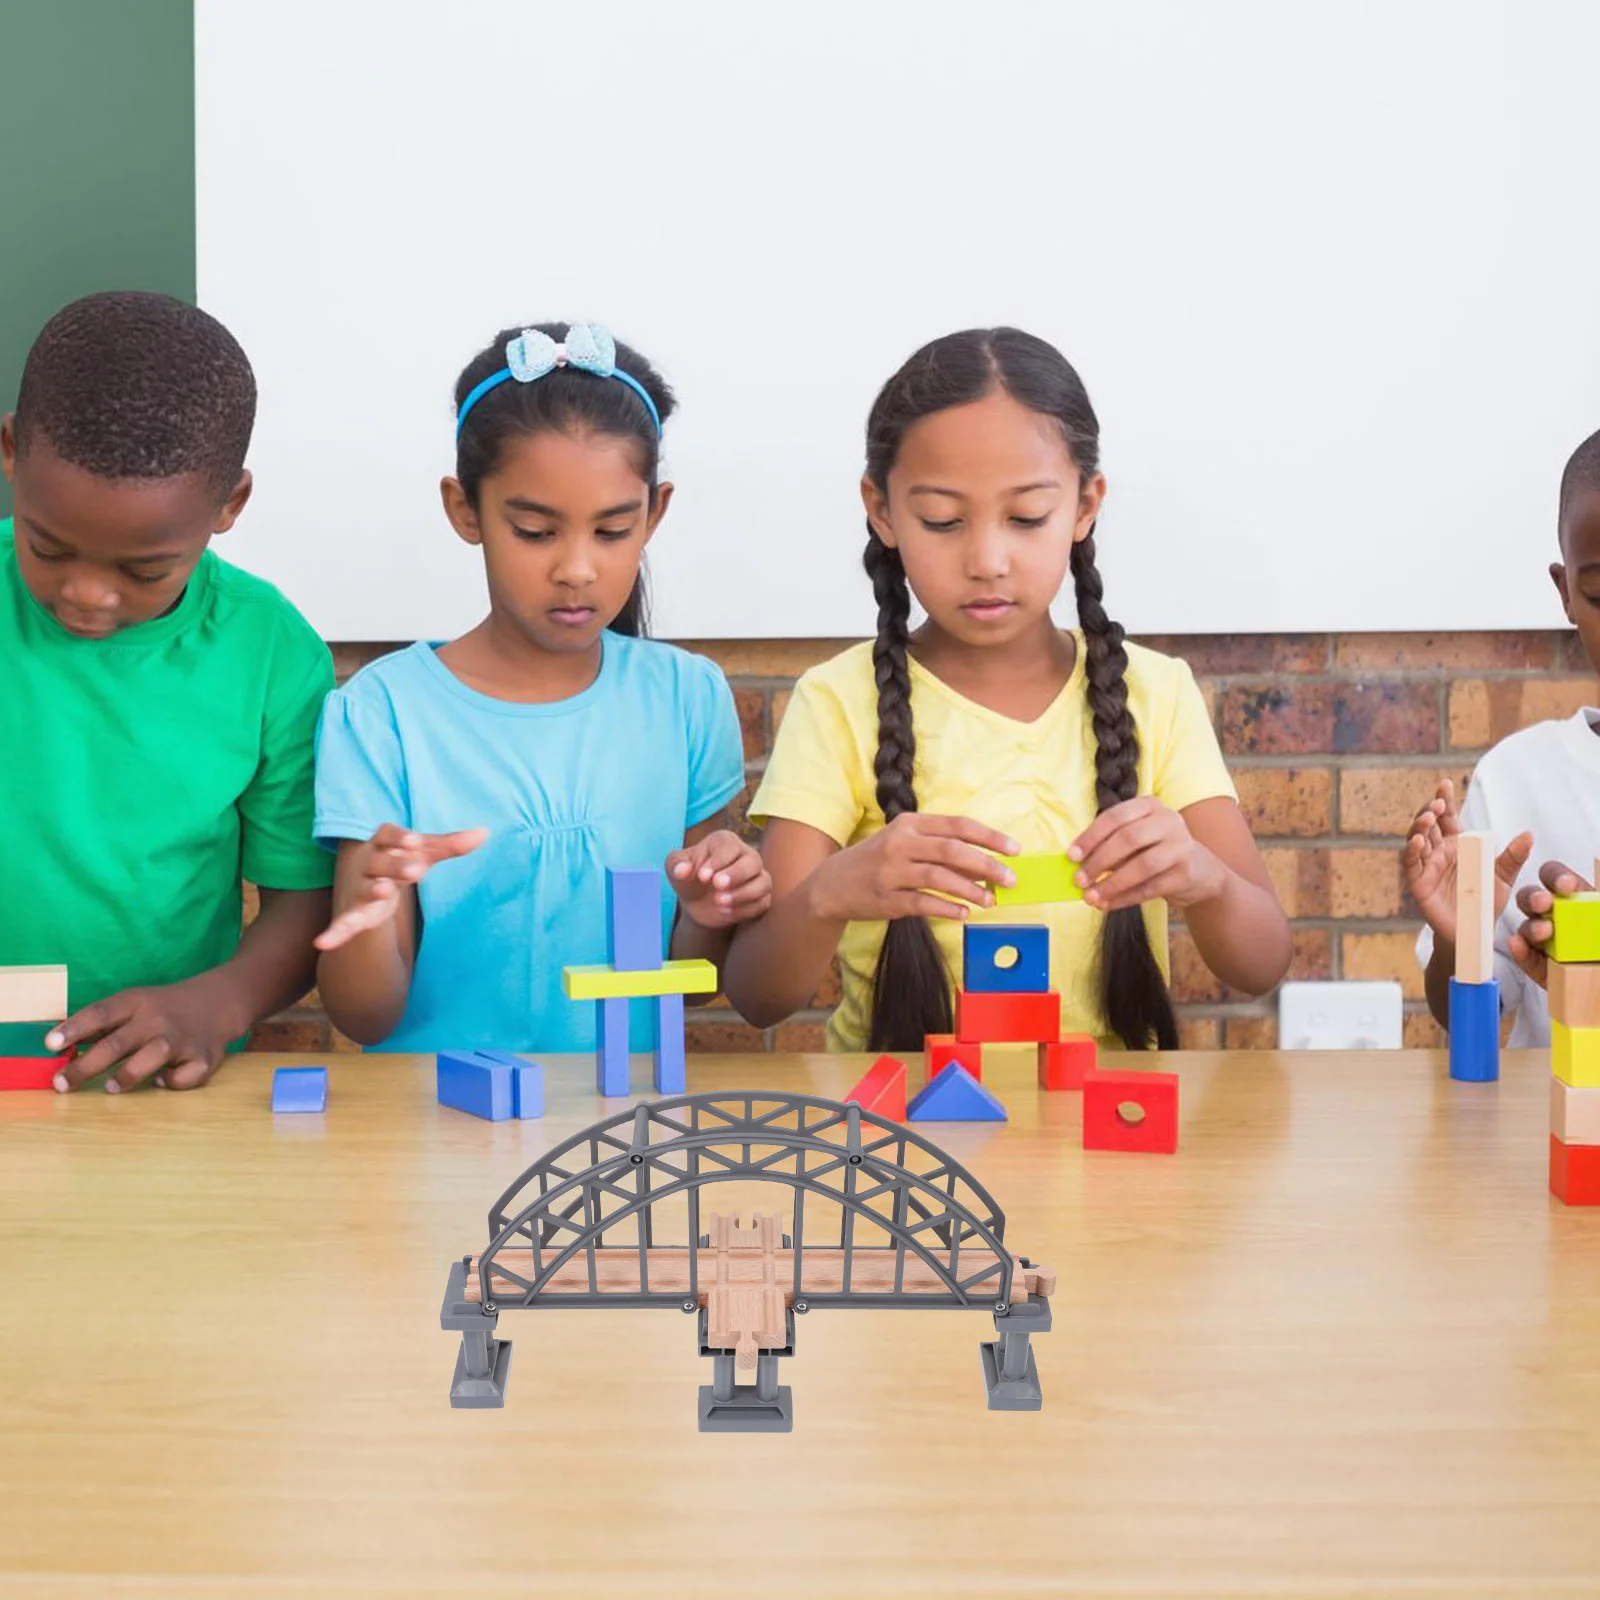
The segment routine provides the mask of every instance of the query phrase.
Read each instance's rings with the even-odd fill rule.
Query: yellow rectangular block
[[[563,968],[563,989],[569,1000],[592,1000],[714,993],[718,986],[717,969],[711,961],[701,959],[667,961],[658,969],[643,971],[617,971],[607,964],[567,966]]]
[[[1055,903],[1083,899],[1083,890],[1073,882],[1080,865],[1061,852],[1001,857],[1015,874],[1018,882],[1012,887],[995,886],[996,907]]]
[[[1571,1028],[1559,1022],[1552,1021],[1551,1063],[1554,1075],[1569,1086],[1580,1088],[1600,1088],[1600,1028]]]
[[[62,1020],[68,1015],[68,968],[64,965],[0,966],[0,1023]]]
[[[1551,960],[1566,963],[1600,962],[1600,893],[1586,892],[1574,895],[1555,897],[1551,915],[1554,933],[1545,949]]]
[[[1600,1087],[1572,1087],[1558,1077],[1552,1076],[1550,1098],[1550,1131],[1565,1145],[1600,1146]]]
[[[1549,964],[1547,981],[1549,1016],[1571,1028],[1600,1028],[1600,962],[1562,963],[1553,961]]]

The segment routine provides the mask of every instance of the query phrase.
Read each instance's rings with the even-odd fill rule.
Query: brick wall
[[[1532,721],[1566,716],[1597,699],[1594,675],[1570,633],[1516,633],[1185,636],[1142,641],[1188,660],[1201,684],[1223,748],[1295,934],[1291,977],[1398,978],[1406,990],[1406,1043],[1432,1046],[1441,1040],[1422,1003],[1420,976],[1411,953],[1418,922],[1403,885],[1397,843],[1412,814],[1444,775],[1463,782],[1481,751]],[[837,640],[690,643],[720,663],[734,688],[751,778],[760,772],[798,673],[842,647]],[[1173,935],[1173,980],[1184,1044],[1192,1048],[1268,1048],[1276,1042],[1275,1003],[1246,1001],[1214,982],[1180,926]],[[837,993],[830,980],[807,1011],[773,1030],[752,1030],[722,1004],[690,1016],[690,1049],[820,1049],[824,1018]],[[342,1047],[312,999],[257,1031],[257,1048],[300,1051]],[[336,646],[340,679],[391,646]]]

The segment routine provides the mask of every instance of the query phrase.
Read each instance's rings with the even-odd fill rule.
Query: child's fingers
[[[973,881],[950,869],[924,863],[916,876],[916,882],[908,892],[925,895],[935,890],[940,895],[948,895],[982,908],[990,908],[994,903],[994,895],[987,886]]]
[[[315,947],[320,950],[333,950],[341,947],[359,934],[380,926],[394,916],[398,902],[395,886],[387,880],[378,879],[371,882],[371,898],[335,917],[326,930],[313,940]]]
[[[83,1008],[66,1019],[45,1036],[45,1047],[53,1053],[64,1051],[125,1024],[132,1013],[132,1003],[125,994],[117,994]]]
[[[986,850],[1002,856],[1013,856],[1021,853],[1022,846],[1008,835],[967,817],[913,814],[912,826],[915,831],[926,836],[958,840],[982,850]]]
[[[970,914],[966,904],[924,892],[912,890],[899,893],[890,900],[889,915],[893,918],[908,917],[922,917],[940,920],[966,920]]]
[[[1159,845],[1162,841],[1171,838],[1171,829],[1164,815],[1148,813],[1133,819],[1107,836],[1091,851],[1083,857],[1075,880],[1080,887],[1087,887],[1141,853]]]
[[[772,883],[769,875],[761,871],[744,884],[730,892],[726,899],[730,909],[743,910],[759,901],[770,901],[772,890]]]
[[[765,876],[766,870],[762,857],[755,851],[741,844],[739,853],[715,875],[715,888],[719,891],[733,891]]]
[[[1138,902],[1152,897],[1148,886],[1154,879],[1182,867],[1183,851],[1174,844],[1167,843],[1145,849],[1121,865],[1117,870],[1097,880],[1085,893],[1085,902],[1098,910],[1107,911]]]
[[[1534,840],[1531,832],[1525,832],[1512,839],[1496,859],[1495,866],[1496,875],[1503,883],[1514,884],[1521,870],[1531,855]]]
[[[62,1067],[53,1080],[53,1086],[60,1092],[69,1092],[128,1058],[149,1041],[141,1027],[130,1023],[105,1035]]]
[[[1585,891],[1591,886],[1572,869],[1561,862],[1551,861],[1542,864],[1539,870],[1539,878],[1544,887],[1556,895],[1566,896]]]
[[[937,865],[958,873],[977,883],[1010,886],[1015,883],[1015,873],[1009,866],[971,845],[947,836],[918,839],[912,853],[912,860],[920,865]]]
[[[162,1087],[180,1091],[190,1090],[203,1086],[214,1073],[214,1066],[202,1058],[188,1058],[162,1072],[157,1080]]]
[[[432,865],[444,860],[458,858],[474,851],[487,841],[490,831],[480,827],[443,834],[423,835],[420,841],[420,850],[425,865]]]
[[[1509,941],[1510,954],[1517,965],[1527,976],[1542,988],[1546,986],[1548,977],[1548,959],[1542,951],[1531,945],[1520,932],[1512,935]]]
[[[123,1061],[113,1076],[106,1081],[105,1088],[107,1093],[118,1093],[133,1090],[172,1059],[171,1045],[166,1038],[158,1038],[141,1045],[133,1054]]]
[[[1136,820],[1153,814],[1161,805],[1153,796],[1143,795],[1114,805],[1101,812],[1088,827],[1068,846],[1066,853],[1073,861],[1084,862],[1113,835]]]
[[[1135,884],[1102,901],[1101,891],[1097,890],[1093,902],[1095,908],[1107,914],[1158,899],[1163,899],[1180,890],[1184,883],[1184,874],[1180,863]]]
[[[696,874],[701,882],[711,882],[717,875],[730,868],[749,849],[736,834],[728,830],[718,830],[708,835],[697,843]]]

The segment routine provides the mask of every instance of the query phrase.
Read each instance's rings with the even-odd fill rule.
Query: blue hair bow
[[[505,351],[507,367],[482,380],[467,395],[458,411],[457,438],[472,408],[486,394],[506,381],[534,382],[562,366],[623,382],[639,396],[649,413],[659,437],[662,427],[657,407],[645,388],[631,375],[615,366],[615,339],[605,327],[592,323],[573,323],[561,343],[537,329],[526,329],[508,342]]]

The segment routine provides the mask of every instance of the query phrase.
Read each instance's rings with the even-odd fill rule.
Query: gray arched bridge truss
[[[993,1315],[997,1338],[980,1346],[991,1409],[1037,1409],[1042,1401],[1029,1337],[1049,1329],[1054,1274],[1010,1253],[1004,1244],[1005,1218],[988,1193],[967,1171],[916,1130],[849,1104],[804,1095],[749,1091],[690,1095],[635,1105],[589,1127],[548,1152],[502,1194],[490,1212],[487,1247],[452,1264],[441,1324],[463,1336],[450,1403],[466,1407],[503,1405],[511,1343],[495,1336],[499,1315],[510,1310],[640,1307],[675,1308],[698,1317],[701,1352],[713,1360],[713,1383],[700,1389],[702,1429],[788,1429],[792,1424],[790,1390],[777,1384],[777,1360],[794,1352],[794,1316],[819,1308],[980,1309]],[[702,1192],[726,1185],[787,1187],[787,1211],[758,1212],[743,1228],[731,1214],[702,1211]],[[756,1381],[738,1384],[739,1368]]]

